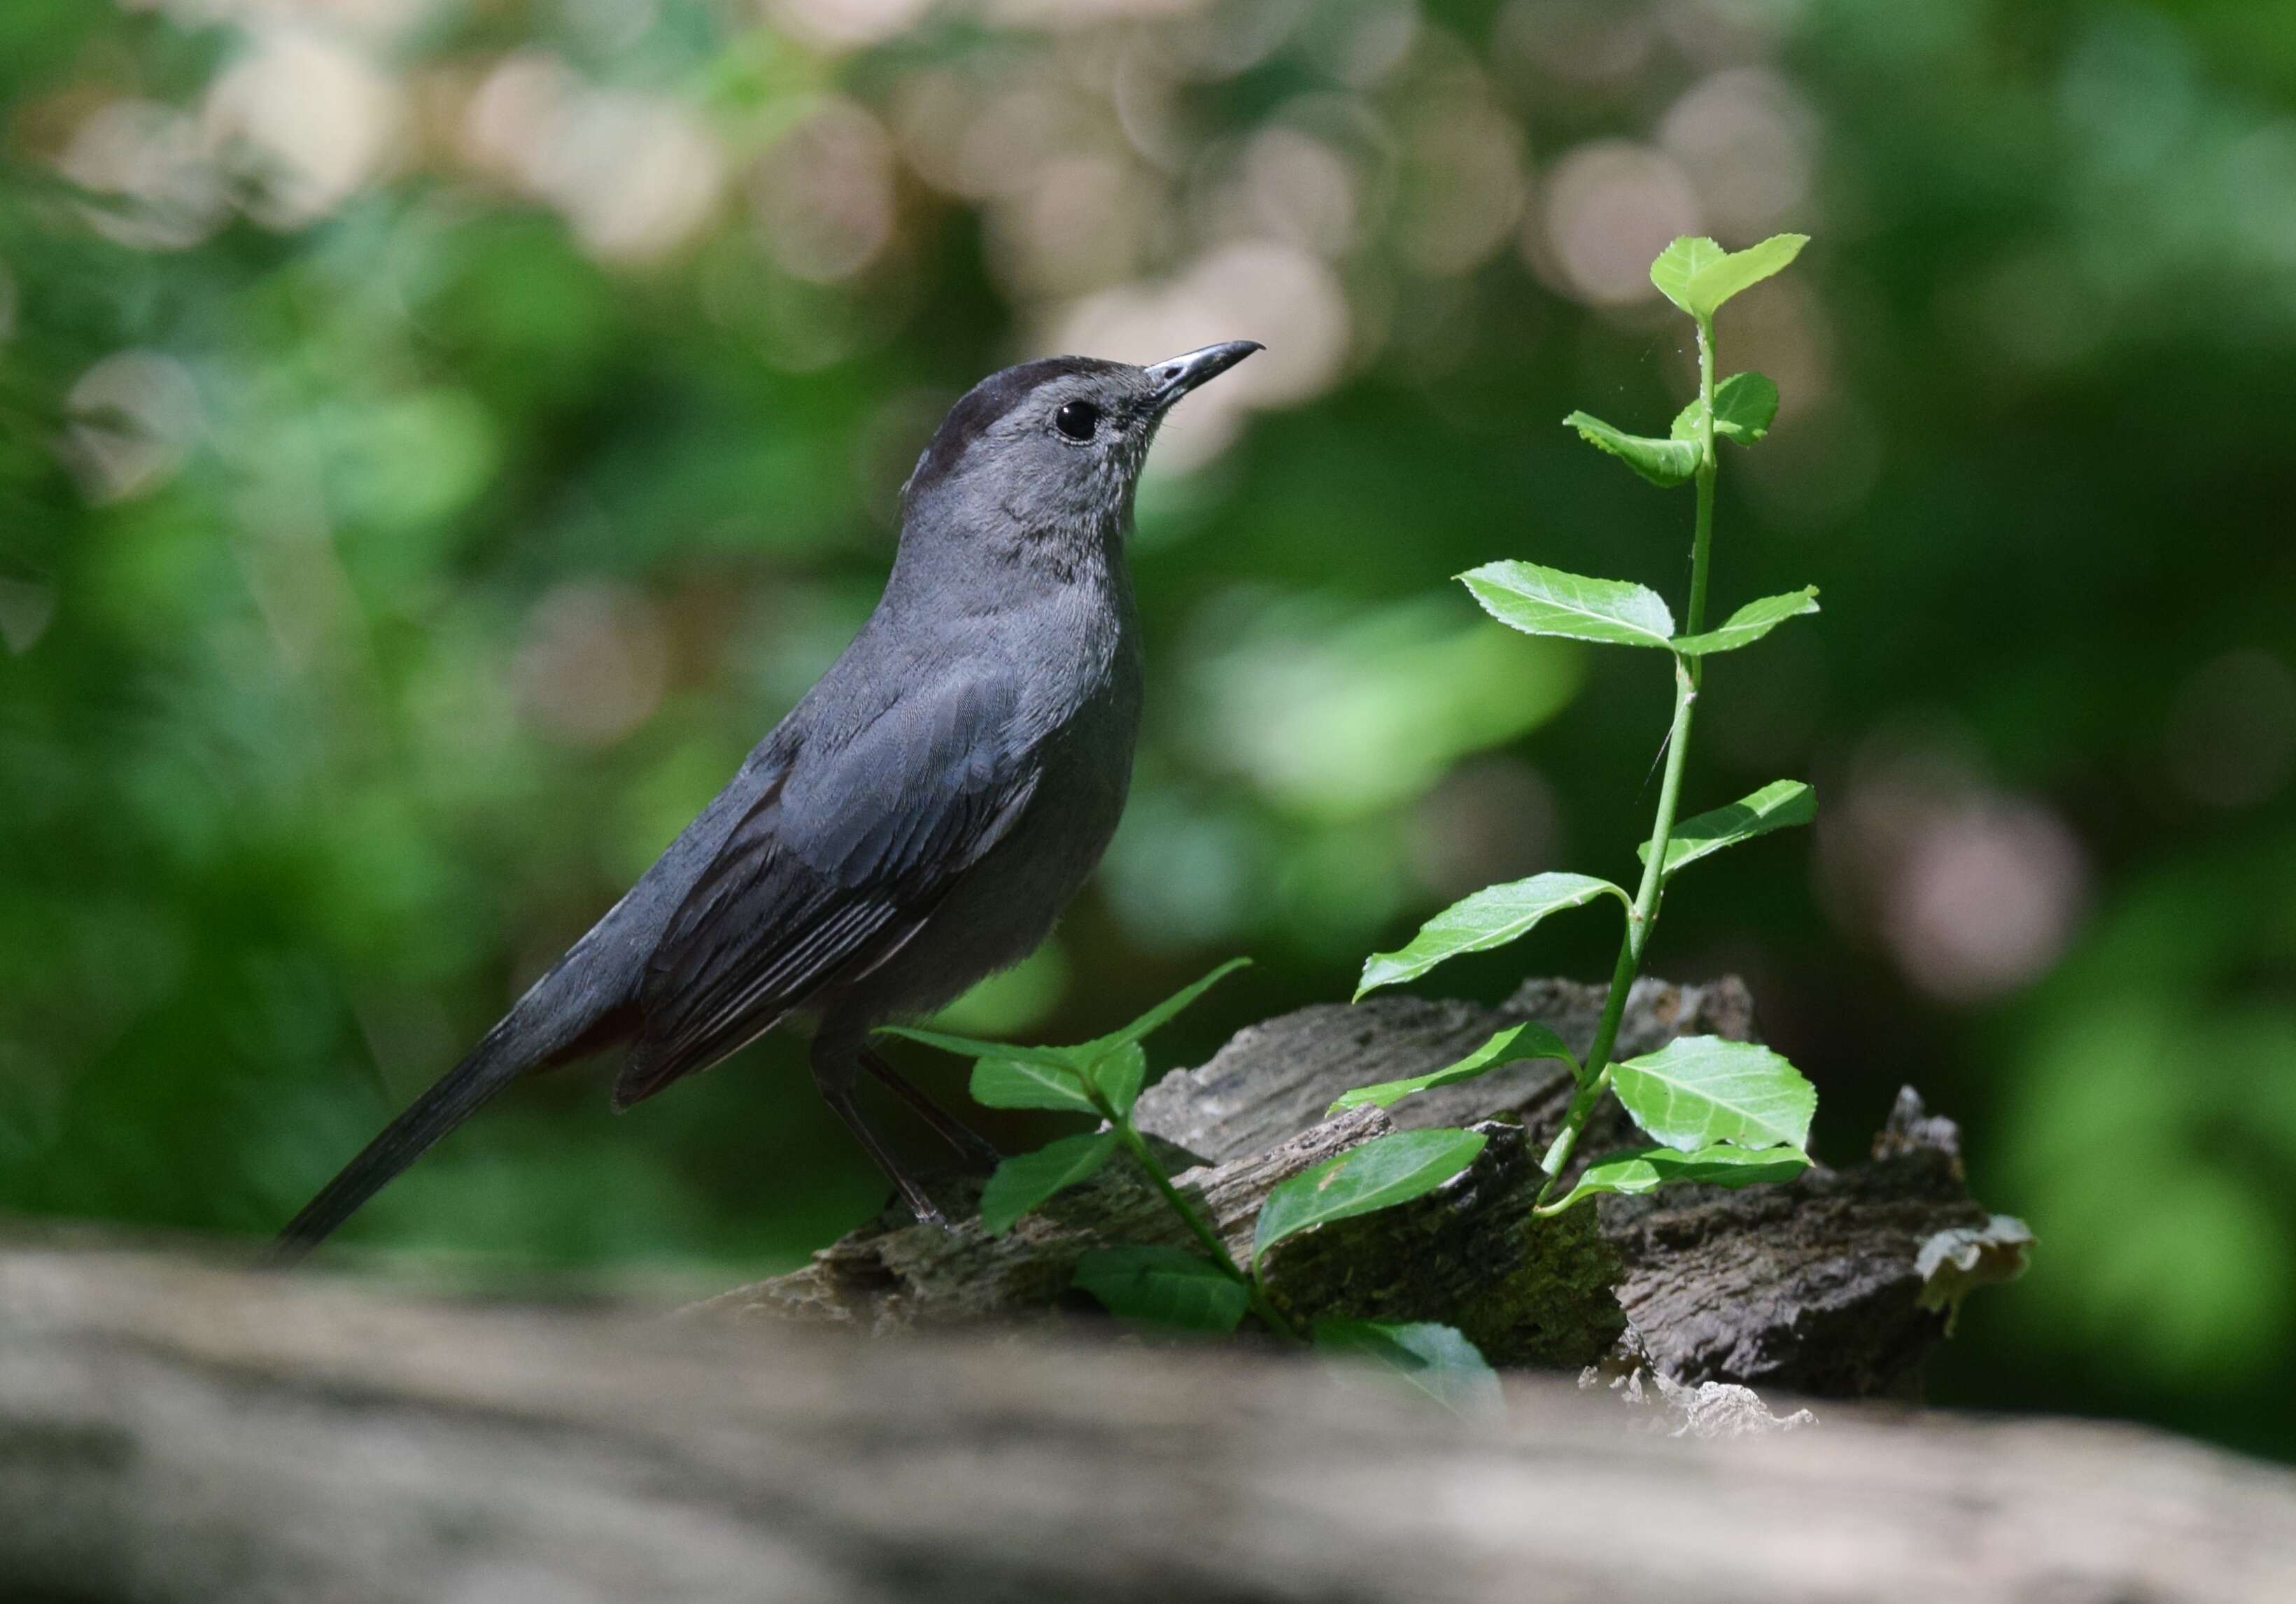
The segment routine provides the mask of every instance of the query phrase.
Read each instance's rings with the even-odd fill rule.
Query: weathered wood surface
[[[1260,1268],[1264,1286],[1290,1315],[1443,1320],[1465,1330],[1495,1363],[1580,1366],[1607,1354],[1627,1326],[1614,1288],[1621,1264],[1587,1211],[1545,1223],[1529,1217],[1542,1178],[1518,1125],[1487,1125],[1489,1142],[1474,1166],[1436,1194],[1360,1220],[1341,1222],[1272,1252]],[[970,1221],[947,1230],[885,1218],[821,1252],[808,1269],[716,1297],[694,1313],[741,1320],[790,1317],[856,1324],[880,1334],[910,1325],[1042,1323],[1097,1307],[1069,1289],[1078,1260],[1090,1248],[1120,1242],[1194,1246],[1186,1228],[1134,1169],[1113,1165],[1090,1183],[1058,1198],[997,1239]],[[1177,1183],[1197,1201],[1239,1263],[1248,1260],[1256,1214],[1271,1186],[1393,1127],[1381,1109],[1358,1109],[1224,1166],[1185,1170]]]
[[[767,1600],[775,1604],[1007,1604],[1016,1600],[1576,1604],[2284,1604],[2296,1595],[2296,1476],[2145,1431],[2051,1420],[1995,1422],[1821,1404],[1821,1425],[1777,1436],[1702,1442],[1652,1433],[1616,1395],[1538,1375],[1512,1379],[1508,1418],[1460,1422],[1299,1361],[1224,1345],[1177,1349],[951,1330],[873,1343],[779,1323],[738,1329],[612,1310],[512,1310],[411,1297],[318,1277],[247,1274],[156,1256],[21,1247],[0,1250],[0,1599],[96,1604],[610,1604]]]
[[[1272,1255],[1267,1281],[1277,1300],[1298,1313],[1439,1320],[1460,1326],[1498,1363],[1586,1364],[1625,1344],[1674,1379],[1738,1381],[1840,1396],[1914,1392],[1921,1359],[1942,1334],[1942,1316],[1919,1306],[1918,1248],[1938,1231],[1982,1224],[1988,1214],[1969,1197],[1950,1121],[1924,1117],[1917,1098],[1902,1105],[1869,1158],[1843,1170],[1816,1168],[1791,1184],[1733,1192],[1685,1187],[1534,1223],[1528,1215],[1540,1179],[1536,1166],[1570,1094],[1567,1070],[1535,1060],[1410,1098],[1390,1110],[1394,1126],[1502,1123],[1476,1167],[1429,1199],[1298,1238]],[[1198,1166],[1177,1176],[1240,1255],[1267,1190],[1300,1170],[1391,1127],[1386,1116],[1362,1109],[1325,1120],[1324,1110],[1343,1091],[1455,1063],[1505,1026],[1537,1018],[1583,1052],[1603,1005],[1599,988],[1552,980],[1530,982],[1498,1010],[1398,997],[1305,1009],[1243,1030],[1203,1067],[1172,1073],[1140,1096],[1136,1121]],[[1114,1167],[996,1240],[968,1223],[947,1232],[885,1217],[841,1240],[804,1270],[714,1299],[717,1313],[847,1322],[871,1330],[1045,1318],[1089,1302],[1067,1290],[1077,1259],[1094,1245],[1186,1240],[1147,1187]],[[1620,1034],[1620,1056],[1649,1052],[1679,1035],[1752,1035],[1752,1005],[1742,984],[1728,978],[1702,987],[1638,982]],[[1606,1099],[1579,1150],[1585,1158],[1634,1142],[1622,1112]]]

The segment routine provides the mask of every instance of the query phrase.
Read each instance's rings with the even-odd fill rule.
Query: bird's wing
[[[850,741],[832,749],[798,747],[780,780],[734,828],[674,914],[640,984],[641,1032],[615,1087],[616,1103],[626,1106],[734,1050],[803,1002],[827,978],[882,962],[920,928],[955,878],[1004,837],[1032,793],[1038,769],[1014,729],[1018,691],[1005,679],[961,679],[899,699]]]

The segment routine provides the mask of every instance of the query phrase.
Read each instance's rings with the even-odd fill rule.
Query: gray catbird
[[[631,890],[539,980],[463,1060],[402,1113],[285,1227],[280,1248],[291,1256],[320,1241],[382,1186],[516,1077],[627,1043],[613,1099],[624,1108],[730,1054],[794,1012],[817,1020],[810,1057],[816,1085],[921,1220],[939,1220],[934,1206],[858,1113],[853,1093],[864,1070],[882,1082],[951,1142],[979,1153],[988,1146],[884,1063],[867,1041],[878,1023],[931,1011],[1037,946],[1102,855],[1127,797],[1142,697],[1142,653],[1123,553],[1137,479],[1159,421],[1177,399],[1262,348],[1236,340],[1144,368],[1066,356],[1029,362],[985,379],[951,409],[902,490],[899,551],[880,602],[857,637]]]

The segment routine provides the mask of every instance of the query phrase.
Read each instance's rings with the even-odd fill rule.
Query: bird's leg
[[[833,1092],[824,1089],[823,1094],[827,1104],[844,1122],[880,1170],[901,1194],[903,1200],[919,1223],[947,1227],[945,1217],[917,1182],[905,1170],[863,1118],[849,1088]]]
[[[919,1223],[947,1227],[947,1221],[920,1184],[903,1167],[861,1115],[854,1098],[855,1070],[867,1049],[855,1050],[848,1045],[816,1039],[810,1059],[816,1086],[825,1103],[846,1125],[886,1178],[894,1185]]]
[[[930,1096],[897,1071],[872,1049],[865,1047],[859,1051],[861,1065],[904,1101],[939,1135],[964,1156],[992,1171],[1004,1157],[993,1144],[938,1105]]]

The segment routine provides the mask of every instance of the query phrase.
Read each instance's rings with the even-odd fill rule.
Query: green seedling
[[[1449,959],[1515,942],[1554,913],[1609,900],[1620,908],[1624,930],[1604,1008],[1582,1060],[1550,1036],[1522,1044],[1521,1025],[1501,1033],[1459,1064],[1414,1079],[1359,1089],[1340,1101],[1386,1102],[1532,1055],[1560,1060],[1575,1077],[1574,1097],[1543,1164],[1548,1176],[1538,1212],[1553,1215],[1595,1194],[1643,1192],[1677,1180],[1732,1187],[1788,1179],[1803,1168],[1816,1091],[1788,1060],[1762,1046],[1711,1037],[1682,1038],[1652,1053],[1615,1063],[1611,1059],[1628,995],[1656,928],[1665,889],[1677,872],[1720,849],[1814,816],[1815,793],[1801,781],[1778,781],[1729,806],[1677,822],[1677,814],[1706,659],[1751,644],[1786,621],[1818,610],[1814,587],[1750,602],[1710,630],[1706,621],[1719,442],[1751,447],[1765,437],[1779,405],[1776,385],[1756,372],[1716,379],[1714,315],[1731,297],[1791,265],[1807,239],[1785,233],[1734,254],[1705,239],[1677,239],[1652,263],[1652,282],[1695,324],[1700,390],[1662,438],[1635,436],[1580,411],[1563,420],[1586,440],[1660,488],[1695,486],[1691,574],[1682,628],[1663,596],[1639,584],[1577,576],[1520,560],[1492,562],[1459,577],[1486,611],[1521,632],[1666,653],[1676,689],[1656,810],[1635,892],[1595,876],[1549,872],[1476,892],[1430,920],[1404,948],[1366,960],[1357,994],[1420,977]],[[1657,1146],[1611,1156],[1589,1166],[1564,1196],[1549,1201],[1603,1092],[1611,1092]]]

